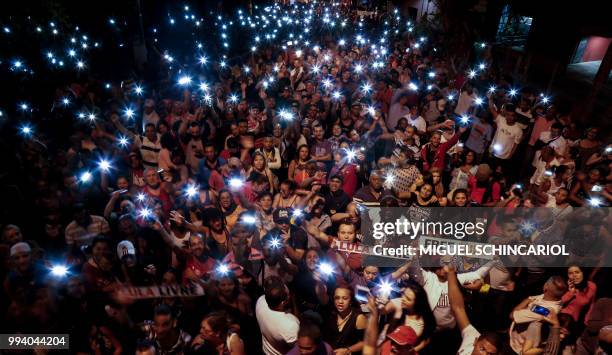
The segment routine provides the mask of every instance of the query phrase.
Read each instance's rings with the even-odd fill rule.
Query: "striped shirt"
[[[158,168],[158,157],[161,150],[161,139],[159,134],[157,134],[157,138],[155,142],[151,141],[146,136],[142,136],[138,135],[135,139],[136,146],[138,146],[141,154],[143,163],[146,167]]]

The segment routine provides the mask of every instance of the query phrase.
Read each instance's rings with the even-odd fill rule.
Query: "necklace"
[[[337,317],[341,319],[337,319],[337,325],[340,332],[342,330],[352,314],[352,309],[347,315],[347,316],[343,318],[339,315]]]

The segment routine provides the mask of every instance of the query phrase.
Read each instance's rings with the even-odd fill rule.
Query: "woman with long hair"
[[[216,310],[223,310],[236,319],[241,319],[244,317],[253,315],[253,311],[251,305],[251,299],[240,287],[239,281],[235,274],[231,271],[225,274],[221,274],[213,280],[212,286],[209,291],[210,308]]]
[[[265,156],[262,152],[257,151],[253,153],[252,159],[252,163],[250,167],[246,172],[246,176],[251,176],[251,174],[255,172],[267,177],[270,187],[270,193],[278,189],[278,179],[267,166],[267,162]]]
[[[333,308],[325,328],[324,338],[332,347],[336,355],[341,355],[360,354],[363,348],[363,339],[364,331],[367,325],[367,320],[366,316],[362,314],[359,308],[354,306],[353,295],[353,291],[350,287],[344,286],[340,286],[335,289],[333,297]]]
[[[202,321],[200,327],[200,333],[194,339],[191,345],[194,353],[226,355],[244,355],[246,352],[244,344],[238,333],[225,312],[213,312],[206,316]]]
[[[226,189],[222,189],[219,193],[218,202],[218,207],[223,214],[226,228],[230,231],[236,222],[239,216],[245,209],[241,205],[237,204],[233,196],[232,192]]]
[[[390,334],[398,327],[402,325],[408,326],[414,330],[419,340],[418,344],[413,350],[417,352],[423,349],[429,342],[431,336],[436,328],[436,322],[433,313],[429,304],[425,290],[417,283],[409,280],[402,292],[401,297],[390,300],[385,306],[383,313],[392,314],[392,318],[386,330],[386,334]]]
[[[466,189],[468,185],[469,178],[475,175],[477,168],[475,164],[476,155],[472,150],[466,149],[463,153],[461,159],[461,165],[455,168],[451,173],[452,179],[449,186],[450,190],[459,189]]]
[[[574,322],[584,321],[585,316],[590,310],[594,302],[597,289],[596,284],[588,280],[585,276],[583,267],[576,265],[570,265],[567,270],[568,286],[568,291],[562,296],[562,306],[561,313],[566,313],[572,316]]]
[[[299,146],[297,150],[297,155],[295,159],[290,162],[288,169],[288,179],[295,181],[299,184],[302,181],[307,178],[307,171],[306,166],[307,162],[311,160],[310,150],[308,146],[304,144]]]

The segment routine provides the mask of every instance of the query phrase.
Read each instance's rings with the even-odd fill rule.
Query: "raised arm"
[[[449,266],[445,266],[445,269],[447,269],[448,277],[448,292],[450,304],[456,320],[460,330],[464,329],[470,325],[470,322],[465,309],[464,299],[461,291],[459,286],[459,282],[454,268]]]

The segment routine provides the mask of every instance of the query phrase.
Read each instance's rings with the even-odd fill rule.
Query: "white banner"
[[[145,286],[146,287],[124,287],[118,290],[119,295],[125,297],[133,299],[164,298],[171,297],[195,297],[204,295],[204,290],[199,284],[194,284],[180,285],[175,285]]]

